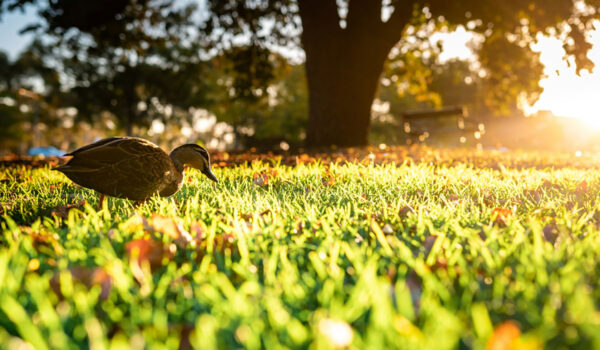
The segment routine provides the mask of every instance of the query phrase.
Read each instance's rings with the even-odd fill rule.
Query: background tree
[[[589,48],[584,33],[591,28],[592,19],[598,16],[599,0],[588,0],[589,11],[572,1],[558,0],[512,0],[500,2],[488,1],[405,0],[389,1],[356,0],[344,1],[327,0],[271,1],[233,1],[214,0],[209,3],[213,16],[205,27],[210,34],[217,30],[233,35],[247,33],[253,40],[273,44],[285,37],[296,36],[299,19],[302,27],[300,41],[306,56],[306,72],[310,99],[307,144],[313,146],[323,146],[335,144],[342,146],[363,145],[367,143],[371,106],[385,62],[392,49],[399,44],[402,52],[403,38],[413,37],[414,29],[426,23],[444,24],[451,28],[459,24],[474,23],[473,31],[481,33],[486,40],[479,49],[481,64],[489,72],[488,87],[492,100],[502,102],[513,100],[524,91],[533,93],[531,99],[539,89],[537,83],[542,73],[535,54],[528,49],[536,32],[550,32],[557,27],[564,28],[568,53],[574,56],[580,68],[589,67],[591,63],[585,54]],[[217,40],[223,42],[222,33]]]
[[[428,77],[427,65],[415,66],[421,44],[429,39],[420,28],[446,28],[450,31],[462,24],[484,39],[475,49],[485,75],[483,86],[486,105],[498,109],[512,103],[525,92],[530,100],[535,99],[540,90],[538,84],[542,71],[537,55],[528,48],[539,32],[563,37],[568,55],[572,56],[580,69],[592,67],[586,54],[591,45],[586,41],[586,33],[599,15],[600,0],[511,0],[500,2],[491,1],[401,0],[273,0],[265,1],[208,0],[200,37],[194,29],[194,7],[182,6],[174,0],[122,0],[84,4],[75,0],[0,0],[0,11],[22,7],[28,3],[37,3],[44,21],[36,28],[57,37],[60,45],[73,53],[69,66],[78,67],[74,85],[81,89],[95,86],[107,96],[96,107],[103,105],[118,117],[123,127],[131,132],[131,124],[145,124],[147,112],[137,109],[146,102],[140,91],[151,86],[142,78],[150,71],[168,76],[167,71],[180,72],[182,62],[198,62],[202,51],[209,57],[223,54],[233,61],[232,65],[241,77],[248,71],[260,71],[262,76],[269,76],[268,69],[277,69],[264,52],[301,47],[304,52],[309,101],[306,143],[310,146],[338,145],[342,147],[367,144],[371,108],[386,61],[391,57],[419,70],[406,70],[417,81]],[[250,85],[256,92],[266,89],[271,79],[258,79],[254,73]],[[89,97],[103,96],[89,91]],[[253,60],[246,59],[253,49]]]
[[[258,147],[263,148],[278,148],[283,141],[298,147],[302,142],[303,134],[305,130],[307,105],[306,83],[304,77],[303,65],[292,64],[282,56],[260,46],[249,45],[242,47],[235,47],[212,59],[211,75],[208,79],[216,83],[218,92],[211,98],[210,110],[220,117],[218,119],[232,125],[236,140],[236,148]]]
[[[5,53],[0,53],[0,71],[3,78],[0,83],[0,130],[1,147],[15,151],[24,151],[18,144],[24,141],[30,145],[34,144],[43,132],[47,132],[58,126],[61,122],[59,112],[66,100],[64,91],[62,91],[60,79],[58,71],[49,65],[46,59],[48,49],[41,41],[35,40],[15,59],[11,61]]]
[[[151,121],[159,114],[165,120],[165,113],[155,113],[165,107],[185,109],[203,103],[203,81],[201,77],[204,61],[200,58],[201,50],[193,32],[195,5],[191,4],[182,5],[173,0],[121,0],[106,2],[95,1],[87,3],[71,0],[37,1],[42,21],[25,29],[48,34],[47,40],[57,47],[53,53],[67,79],[72,98],[71,102],[79,110],[78,119],[92,121],[106,111],[114,116],[119,126],[129,135],[133,134],[134,126],[148,127]],[[15,0],[0,8],[9,9],[26,5],[35,1]]]

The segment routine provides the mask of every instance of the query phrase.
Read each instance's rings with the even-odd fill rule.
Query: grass
[[[215,170],[220,184],[213,184],[196,171],[189,171],[183,189],[171,198],[154,198],[135,210],[127,200],[111,199],[96,212],[97,194],[73,185],[63,176],[46,168],[9,167],[1,170],[0,201],[4,212],[0,252],[0,348],[16,348],[28,343],[37,349],[52,348],[269,348],[445,349],[462,348],[600,348],[600,210],[597,200],[600,189],[599,171],[569,167],[558,169],[475,168],[467,163],[448,166],[428,163],[395,165],[335,164],[302,164],[292,167],[260,162]],[[182,239],[182,233],[189,233],[192,239]]]

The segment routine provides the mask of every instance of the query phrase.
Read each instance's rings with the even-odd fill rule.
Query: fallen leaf
[[[542,231],[544,239],[548,242],[549,242],[553,245],[555,244],[558,237],[558,232],[559,234],[558,228],[555,224],[551,223],[546,225],[545,225]]]
[[[488,341],[486,347],[487,350],[516,350],[520,348],[520,340],[521,332],[516,322],[512,321],[505,321],[496,327],[492,335]]]
[[[198,222],[193,222],[191,226],[190,227],[190,234],[192,237],[196,242],[196,243],[200,243],[205,237],[206,239],[206,233],[202,225]]]
[[[159,268],[162,264],[163,258],[167,257],[168,258],[172,257],[174,252],[169,249],[165,249],[162,242],[146,239],[139,239],[128,242],[125,247],[129,259],[134,259],[140,267],[146,261],[152,269]]]
[[[494,208],[492,211],[492,219],[494,223],[500,227],[506,227],[508,222],[508,220],[513,214],[512,210],[505,208]]]
[[[20,227],[22,233],[31,236],[33,248],[39,251],[45,248],[53,250],[57,254],[61,254],[63,249],[59,242],[60,236],[56,233],[52,233],[42,228],[40,231],[34,232],[32,228],[28,226]]]
[[[575,190],[576,193],[580,195],[582,195],[588,192],[588,184],[585,180],[578,184],[578,185]]]
[[[84,201],[79,201],[78,203],[74,204],[61,205],[53,208],[51,212],[51,216],[55,216],[63,219],[67,219],[70,210],[75,209],[82,210],[86,202]]]
[[[160,233],[166,235],[172,239],[177,246],[181,248],[185,247],[188,243],[192,241],[192,237],[183,227],[182,223],[172,218],[159,215],[159,214],[154,213],[150,220],[145,220],[144,225],[144,229],[149,232]]]
[[[99,267],[92,268],[86,267],[79,266],[68,269],[68,271],[71,275],[73,281],[80,283],[87,287],[88,289],[96,285],[101,286],[101,292],[99,296],[99,300],[105,300],[108,298],[112,285],[111,277],[103,268]],[[50,282],[50,286],[54,293],[62,299],[63,298],[60,285],[60,273],[55,273]]]
[[[402,218],[407,218],[409,215],[414,213],[414,210],[409,206],[403,206],[399,211],[398,215]]]
[[[332,175],[327,172],[321,179],[322,185],[329,187],[333,186],[335,183],[335,179]]]
[[[539,191],[535,190],[524,190],[523,193],[523,195],[532,201],[537,204],[539,204],[541,200],[541,195]]]
[[[254,173],[253,176],[253,183],[258,186],[260,187],[264,187],[268,185],[269,183],[269,178],[267,174],[265,173]]]

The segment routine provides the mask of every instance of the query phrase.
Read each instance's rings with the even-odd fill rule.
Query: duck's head
[[[188,166],[199,170],[210,179],[218,183],[218,180],[212,172],[211,169],[210,158],[208,152],[201,146],[194,144],[185,144],[173,150],[170,155],[176,166],[182,170],[184,166]]]

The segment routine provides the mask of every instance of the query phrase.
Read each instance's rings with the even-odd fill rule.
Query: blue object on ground
[[[52,146],[48,146],[50,147],[33,147],[29,149],[28,154],[30,156],[62,156],[66,153],[65,152]]]

